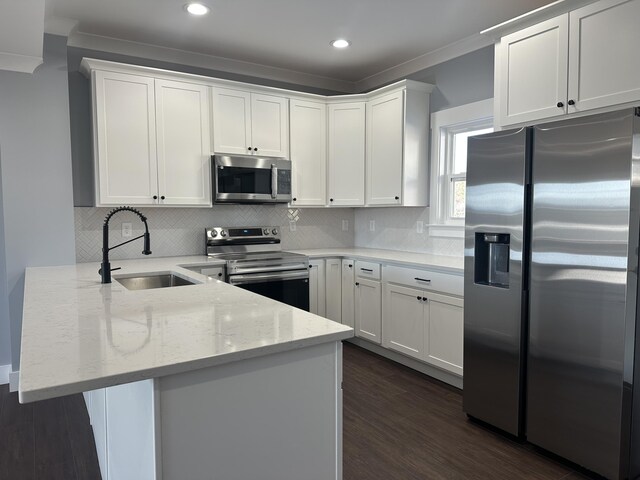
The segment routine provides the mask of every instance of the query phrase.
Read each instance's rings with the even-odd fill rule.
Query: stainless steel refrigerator
[[[464,411],[470,416],[494,426],[611,479],[640,477],[640,377],[640,333],[636,336],[638,285],[638,251],[640,239],[640,108],[618,111],[469,138],[468,156],[465,249],[464,354]]]

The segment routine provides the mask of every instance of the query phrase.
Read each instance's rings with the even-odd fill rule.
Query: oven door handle
[[[275,164],[271,164],[271,197],[275,199],[276,197],[277,199],[278,191],[278,181],[277,183],[278,170]]]
[[[245,266],[239,266],[237,267],[232,265],[228,267],[232,275],[250,274],[260,273],[277,272],[281,272],[306,270],[308,267],[308,265],[304,263],[298,263],[292,264],[282,265],[270,267],[261,266],[257,267]]]
[[[229,284],[234,285],[238,285],[254,283],[264,283],[300,279],[308,279],[309,277],[308,271],[300,271],[282,272],[270,274],[257,274],[235,275],[229,275]]]

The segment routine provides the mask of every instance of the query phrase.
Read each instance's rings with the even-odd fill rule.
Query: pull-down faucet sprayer
[[[98,272],[101,276],[101,283],[111,283],[111,271],[120,269],[120,267],[112,269],[110,268],[109,257],[109,251],[144,237],[144,245],[142,254],[149,255],[152,253],[150,249],[150,237],[147,223],[147,219],[139,210],[127,206],[123,206],[113,209],[105,218],[103,226],[103,246],[102,251],[103,257],[100,270]],[[145,227],[145,233],[139,236],[121,243],[112,247],[109,247],[109,229],[108,227],[110,219],[117,213],[123,211],[129,211],[139,216]]]

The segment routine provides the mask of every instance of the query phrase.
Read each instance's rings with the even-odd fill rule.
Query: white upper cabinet
[[[251,134],[251,93],[244,91],[213,87],[211,91],[213,115],[213,147],[215,153],[242,154],[249,154],[253,152]]]
[[[208,87],[200,85],[174,81],[154,79],[150,77],[98,70],[93,73],[94,148],[96,164],[96,206],[122,205],[211,206],[210,139]]]
[[[632,102],[640,100],[640,8],[640,0],[603,0],[571,12],[569,34],[569,113]]]
[[[244,154],[288,158],[288,129],[289,125],[288,108],[288,99],[283,97],[254,93],[246,91],[216,87],[212,87],[213,129],[213,144],[215,153]]]
[[[211,205],[210,133],[208,87],[201,85],[165,80],[155,80],[156,96],[157,147],[158,165],[158,189],[160,196],[160,204],[183,205]]]
[[[505,36],[496,44],[496,126],[506,126],[550,120],[584,112],[591,113],[618,108],[640,102],[640,29],[637,24],[640,17],[640,0],[601,0]]]
[[[329,206],[363,206],[365,202],[365,120],[366,102],[361,102],[330,104],[328,108],[329,116],[328,123],[329,127],[328,188]]]
[[[326,199],[326,105],[322,103],[292,99],[290,103],[290,110],[291,128],[290,132],[292,171],[292,205],[299,206],[325,206]]]
[[[252,93],[251,96],[251,118],[252,136],[251,145],[256,155],[289,158],[289,122],[288,99],[283,97]]]
[[[369,101],[367,105],[367,205],[400,205],[402,196],[403,127],[403,91],[398,91]]]
[[[157,203],[158,192],[157,171],[155,104],[154,93],[154,78],[104,71],[96,71],[93,77],[94,154],[96,161],[96,206],[104,206],[125,204],[150,205]]]
[[[406,80],[401,88],[375,95],[366,104],[366,204],[373,206],[379,205],[396,206],[428,206],[428,155],[429,133],[429,95],[434,86]]]
[[[511,34],[501,39],[499,55],[501,68],[500,113],[500,121],[502,125],[526,122],[540,118],[548,118],[565,114],[567,110],[566,100],[567,92],[568,24],[568,15],[563,15]]]

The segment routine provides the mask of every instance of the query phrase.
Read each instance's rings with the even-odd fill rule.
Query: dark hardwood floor
[[[544,480],[576,480],[590,478],[566,465],[541,454],[531,446],[520,444],[470,422],[462,411],[461,391],[353,345],[344,343],[344,410],[344,480],[488,480],[510,480],[521,479]],[[9,393],[7,384],[0,387],[0,480],[100,480],[100,475],[94,442],[87,412],[81,394],[24,405],[18,403],[17,394]]]
[[[0,480],[101,480],[95,446],[86,408],[81,395],[76,395],[22,405],[18,401],[17,393],[9,393],[8,385],[0,385]]]
[[[539,480],[573,480],[593,478],[539,453],[534,447],[518,443],[469,421],[463,412],[461,391],[408,368],[345,342],[343,378],[344,426],[343,448],[344,464],[344,480],[455,480],[459,479],[498,480],[532,479]]]

